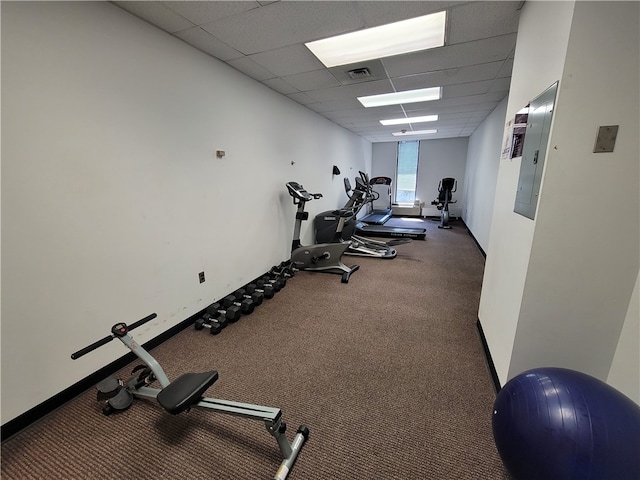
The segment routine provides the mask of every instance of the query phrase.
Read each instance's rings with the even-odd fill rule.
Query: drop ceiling
[[[335,123],[372,142],[380,142],[410,139],[466,137],[473,133],[491,111],[508,95],[521,1],[310,1],[134,1],[112,2],[123,9],[165,31]],[[326,68],[305,46],[306,42],[428,14],[447,9],[446,46],[429,50],[330,68]],[[356,97],[438,86],[443,88],[441,100],[364,109]],[[382,119],[433,115],[439,115],[437,122],[385,127],[378,122]],[[402,130],[421,130],[438,129],[436,134],[396,137],[391,134]],[[349,71],[366,68],[368,72],[349,75]]]

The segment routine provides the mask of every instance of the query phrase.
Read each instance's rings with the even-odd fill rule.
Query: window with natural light
[[[419,141],[406,141],[404,142],[398,142],[397,159],[396,185],[395,198],[396,203],[400,205],[407,204],[413,205],[415,200],[417,179],[418,163]]]

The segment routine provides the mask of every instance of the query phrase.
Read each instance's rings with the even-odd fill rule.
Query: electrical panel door
[[[531,219],[535,218],[545,158],[546,158],[547,148],[557,88],[557,82],[530,102],[526,133],[524,143],[517,191],[514,212],[522,215]]]

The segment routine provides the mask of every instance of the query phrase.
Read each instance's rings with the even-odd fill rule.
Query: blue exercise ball
[[[539,368],[524,372],[507,382],[496,397],[492,421],[493,433],[497,449],[508,471],[517,480],[640,480],[640,406],[614,388],[591,376],[565,368]]]

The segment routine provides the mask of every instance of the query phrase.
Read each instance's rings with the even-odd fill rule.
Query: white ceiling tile
[[[442,97],[447,98],[475,95],[487,93],[492,84],[492,80],[486,80],[484,81],[459,84],[446,86],[443,88]]]
[[[363,106],[357,101],[356,97],[351,99],[344,100],[338,101],[328,101],[318,102],[314,100],[314,104],[309,107],[318,113],[322,113],[338,111],[346,109],[355,109],[360,108]]]
[[[251,59],[273,73],[278,76],[284,76],[307,72],[324,68],[324,66],[310,51],[306,46],[301,43],[250,55]]]
[[[514,1],[476,1],[453,7],[450,11],[450,30],[447,40],[448,44],[454,44],[468,42],[484,38],[514,33],[518,29],[519,8],[522,4],[522,0]]]
[[[192,27],[194,24],[158,2],[144,1],[115,1],[114,4],[136,16],[166,31],[171,33]]]
[[[386,93],[393,92],[390,80],[381,80],[377,81],[337,87],[327,89],[323,89],[307,92],[308,95],[318,101],[334,101],[355,99],[359,96],[363,96]]]
[[[165,2],[160,2],[196,25],[210,22],[221,19],[259,7],[258,2],[250,1],[167,1]]]
[[[487,102],[501,102],[508,94],[507,90],[500,92],[495,92],[480,94],[475,94],[464,96],[446,97],[439,101],[444,105],[460,105],[475,104]]]
[[[261,81],[276,77],[272,73],[262,67],[253,61],[248,57],[245,56],[238,59],[231,60],[227,63],[233,67],[251,77],[257,80]]]
[[[245,56],[244,55],[227,45],[199,27],[194,27],[175,33],[174,35],[200,50],[217,58],[223,61],[226,61],[238,58]]]
[[[470,118],[477,119],[481,119],[485,117],[493,110],[489,109],[483,109],[485,110],[480,110],[469,113],[470,112],[450,113],[446,113],[439,116],[442,121],[447,122],[454,122],[465,121]],[[414,112],[418,114],[418,112]]]
[[[408,114],[414,115],[413,113],[414,109],[428,112],[428,114],[439,114],[439,115],[447,113],[467,113],[477,111],[485,110],[487,109],[492,110],[497,106],[499,102],[489,102],[455,105],[447,105],[439,104],[427,107],[424,102],[420,103],[410,104],[403,105]]]
[[[284,76],[283,79],[301,91],[307,91],[338,86],[341,84],[325,69],[293,75]]]
[[[504,62],[491,62],[458,68],[435,71],[421,74],[392,78],[392,82],[398,91],[402,91],[414,89],[438,86],[443,86],[477,81],[494,79]]]
[[[509,91],[511,82],[511,77],[505,77],[503,78],[498,78],[492,81],[491,87],[487,92]]]
[[[261,82],[280,93],[287,95],[287,94],[298,93],[299,90],[280,78],[274,78],[266,80]]]
[[[496,74],[496,78],[509,77],[511,76],[513,65],[514,59],[512,58],[508,58],[510,59],[505,60],[497,75]]]
[[[367,27],[377,26],[441,11],[461,3],[457,1],[395,1],[359,1],[355,2],[357,8],[364,20]]]
[[[317,101],[311,98],[307,95],[304,93],[296,93],[292,94],[289,94],[286,96],[299,103],[303,105],[310,106],[313,104],[317,104]]]
[[[504,60],[508,57],[515,45],[516,35],[510,34],[476,41],[468,43],[442,47],[416,53],[386,58],[383,62],[390,76],[395,77],[422,73],[426,71],[442,70]]]
[[[293,44],[300,43],[359,29],[364,26],[352,2],[292,1],[274,3],[258,9],[251,10],[242,15],[235,16],[203,25],[204,28],[233,47],[247,55],[274,49]]]

